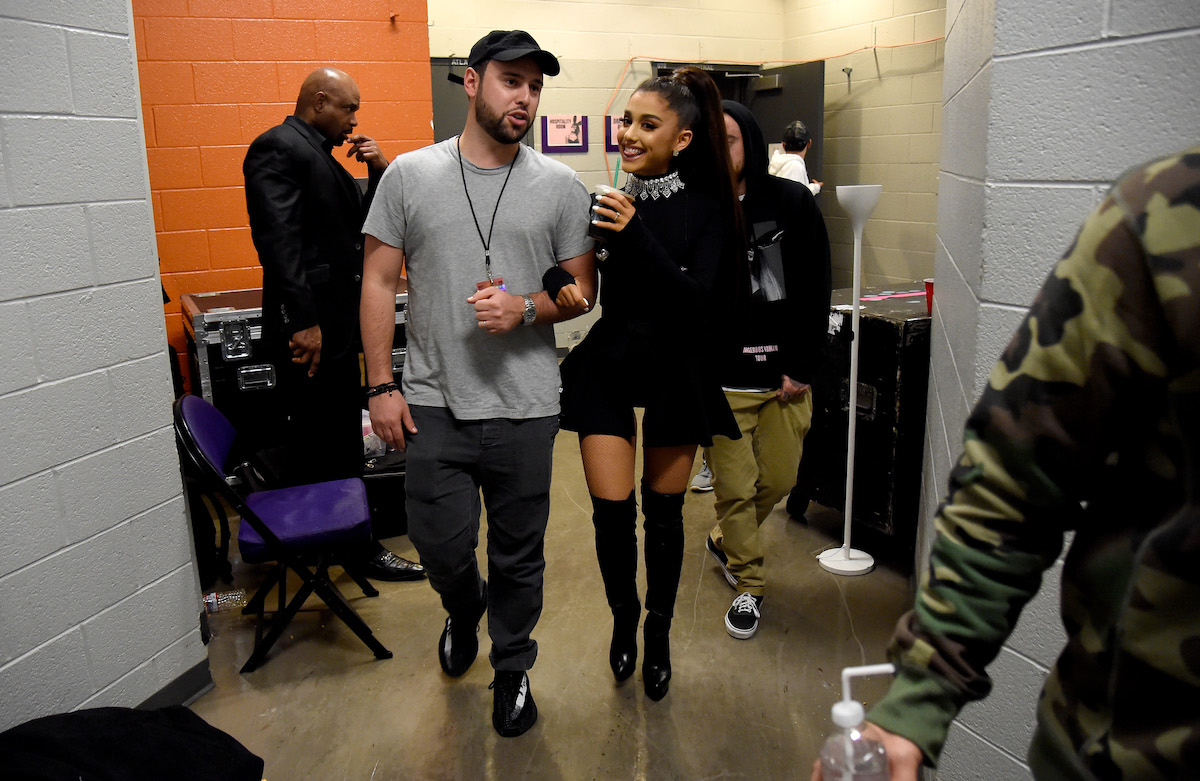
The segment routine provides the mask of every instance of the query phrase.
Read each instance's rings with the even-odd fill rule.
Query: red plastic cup
[[[927,305],[927,311],[928,315],[932,316],[934,281],[933,277],[924,279]]]

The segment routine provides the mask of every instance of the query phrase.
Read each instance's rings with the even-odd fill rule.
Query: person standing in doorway
[[[785,129],[782,140],[783,150],[777,150],[770,160],[769,171],[771,175],[795,181],[807,187],[815,197],[821,192],[823,182],[810,180],[807,168],[806,157],[813,144],[811,133],[802,121],[796,120],[789,124]]]

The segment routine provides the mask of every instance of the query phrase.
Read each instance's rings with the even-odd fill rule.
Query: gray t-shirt
[[[403,393],[410,404],[448,408],[458,420],[497,418],[522,419],[557,415],[559,378],[552,325],[518,326],[508,334],[492,335],[478,327],[473,306],[466,301],[476,291],[476,283],[487,279],[482,242],[466,198],[455,138],[396,157],[382,177],[363,231],[405,252],[408,282],[407,336],[408,350],[403,375]],[[589,198],[586,188],[570,168],[522,145],[499,204],[490,245],[493,276],[502,276],[507,292],[518,295],[542,290],[541,275],[554,264],[583,254],[594,245],[587,235]],[[486,239],[509,166],[483,170],[463,160],[466,182],[482,234]]]

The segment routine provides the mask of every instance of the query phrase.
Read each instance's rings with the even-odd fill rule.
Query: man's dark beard
[[[495,140],[504,144],[514,144],[520,142],[532,127],[532,116],[525,132],[517,133],[507,126],[505,122],[505,115],[494,112],[480,93],[477,97],[475,111],[477,123]]]

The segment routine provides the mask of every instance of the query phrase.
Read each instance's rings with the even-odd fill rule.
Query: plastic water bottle
[[[210,592],[202,596],[206,612],[210,614],[229,611],[242,608],[248,603],[248,596],[245,589],[238,588],[226,591]]]
[[[835,703],[832,709],[834,723],[840,728],[825,741],[820,756],[824,781],[889,781],[888,760],[882,744],[863,736],[861,732],[864,716],[863,705],[855,701]]]
[[[888,664],[844,669],[842,673],[843,687],[843,699],[832,706],[832,720],[838,729],[825,741],[820,754],[820,759],[824,781],[889,781],[888,761],[883,745],[862,735],[865,713],[861,703],[850,698],[850,678],[873,674],[894,672],[894,667]]]

